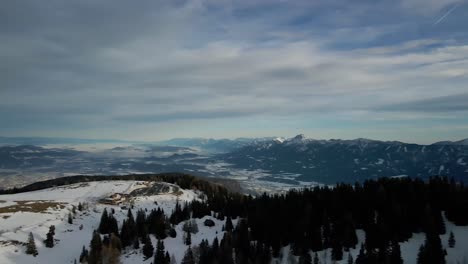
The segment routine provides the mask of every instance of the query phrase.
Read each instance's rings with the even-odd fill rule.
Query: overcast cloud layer
[[[468,138],[468,2],[455,0],[321,1],[230,0],[166,1],[118,1],[114,0],[46,1],[5,1],[0,9],[0,136],[46,136],[156,140],[174,137],[227,137],[290,136],[300,132],[315,138],[350,138],[363,137],[424,143],[444,139]]]

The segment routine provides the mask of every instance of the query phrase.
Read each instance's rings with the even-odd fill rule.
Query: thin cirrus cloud
[[[49,1],[47,5],[36,1],[8,2],[0,11],[0,54],[2,61],[0,75],[1,135],[31,135],[110,137],[133,139],[160,139],[175,136],[200,136],[223,137],[274,135],[291,135],[298,132],[327,139],[327,128],[333,127],[338,137],[366,137],[415,141],[417,127],[406,128],[408,118],[423,120],[432,127],[447,126],[444,116],[459,121],[452,133],[436,131],[423,140],[428,141],[442,137],[452,138],[461,135],[467,109],[464,103],[468,81],[468,33],[463,25],[467,23],[468,6],[465,1],[421,1],[417,0],[385,1],[275,1],[188,0],[184,1],[143,1],[137,5],[124,1]],[[385,133],[385,119],[400,129],[402,135]],[[261,121],[263,127],[254,127]]]

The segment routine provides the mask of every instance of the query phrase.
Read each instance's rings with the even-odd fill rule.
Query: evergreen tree
[[[145,243],[143,247],[143,254],[145,258],[145,260],[150,258],[152,257],[154,252],[154,248],[151,241],[151,239],[148,234],[147,237],[145,239]]]
[[[53,248],[54,246],[54,245],[55,226],[51,225],[47,234],[46,235],[46,239],[44,240],[45,246],[49,248]]]
[[[139,249],[140,248],[139,239],[135,239],[133,244],[133,248],[135,249]]]
[[[168,262],[166,262],[165,250],[164,243],[162,240],[158,240],[155,254],[154,259],[154,264],[168,264]]]
[[[191,232],[186,232],[184,238],[184,243],[185,245],[189,245],[190,247],[191,243]]]
[[[403,259],[402,259],[400,246],[398,242],[399,241],[393,241],[391,244],[391,250],[389,258],[391,264],[403,264]]]
[[[33,255],[35,258],[38,254],[38,252],[35,243],[34,237],[31,231],[29,234],[28,241],[26,245],[26,254]]]
[[[82,263],[87,263],[88,261],[89,254],[87,249],[86,249],[84,245],[83,246],[82,251],[80,255],[79,262]]]
[[[348,258],[347,263],[350,264],[354,264],[354,260],[350,252],[348,255]]]
[[[95,230],[92,237],[90,244],[90,251],[88,259],[88,263],[91,264],[101,264],[102,260],[101,261],[102,255],[102,240],[100,234]]]
[[[314,257],[314,259],[313,263],[316,264],[320,264],[319,258],[317,252],[315,252]]]
[[[100,222],[99,227],[98,229],[101,234],[109,234],[109,216],[107,210],[107,208],[104,208],[103,213],[102,213]]]
[[[81,211],[83,211],[83,206],[80,201],[78,205],[78,210]]]
[[[455,237],[453,232],[451,230],[450,235],[448,240],[448,244],[450,248],[453,248],[454,247],[456,242]]]
[[[165,256],[165,262],[166,264],[170,264],[171,262],[171,258],[168,251],[166,251]]]
[[[225,226],[224,230],[225,228],[225,231],[231,232],[233,229],[233,225],[232,220],[230,216],[228,216],[226,220]]]
[[[189,246],[182,260],[181,264],[195,264],[194,258],[192,250]]]
[[[363,244],[361,244],[360,250],[358,255],[356,259],[356,264],[369,264],[367,255],[365,251],[365,245]]]
[[[312,264],[312,259],[310,253],[309,254],[308,250],[303,250],[303,251],[299,258],[299,264]]]
[[[112,214],[108,216],[108,234],[118,234],[118,223],[117,221]]]
[[[339,242],[336,242],[334,246],[333,245],[331,254],[332,260],[338,261],[343,259],[343,251],[341,245],[340,246]]]
[[[73,224],[73,218],[71,213],[69,213],[68,216],[68,222],[69,224]]]
[[[419,264],[423,264],[427,263],[426,256],[426,250],[424,246],[424,244],[422,244],[419,249],[417,257],[417,259],[416,263]]]

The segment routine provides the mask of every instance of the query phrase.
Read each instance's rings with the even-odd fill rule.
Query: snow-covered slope
[[[0,195],[0,264],[16,263],[25,264],[36,263],[40,264],[71,263],[78,259],[83,245],[88,247],[93,230],[98,228],[101,215],[104,208],[116,210],[114,215],[120,224],[127,216],[127,210],[120,208],[124,205],[112,205],[99,203],[98,201],[115,193],[121,193],[128,194],[134,190],[146,186],[147,182],[127,181],[106,181],[102,182],[95,182],[81,183],[31,192],[9,195]],[[159,207],[163,209],[166,214],[170,214],[178,199],[179,202],[190,201],[199,197],[200,193],[190,190],[183,190],[172,184],[163,183],[169,185],[168,192],[156,195],[138,197],[134,198],[134,211],[143,208],[151,209]],[[222,227],[224,222],[209,216],[196,220],[200,230],[197,234],[192,235],[192,243],[197,246],[203,239],[207,239],[211,243],[216,235],[220,240],[223,236]],[[176,238],[167,237],[164,241],[167,250],[179,264],[187,247],[182,240],[182,223],[175,227],[178,234]],[[121,259],[123,263],[150,263],[151,260],[144,262],[140,250],[127,249],[123,253]],[[35,257],[25,254],[25,247],[17,243],[26,242],[29,232],[33,232],[39,255]],[[57,244],[52,248],[45,247],[43,242],[51,225],[55,225]],[[68,214],[72,211],[73,205],[77,206],[80,202],[89,204],[89,210],[83,212],[77,211],[72,224],[67,223]],[[207,227],[202,224],[208,217],[215,222],[215,227]],[[152,235],[153,245],[156,245],[156,239]],[[42,209],[50,204],[51,208]]]

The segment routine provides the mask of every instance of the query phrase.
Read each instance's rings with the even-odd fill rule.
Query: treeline
[[[27,192],[40,190],[48,188],[73,184],[80,183],[98,181],[127,180],[142,181],[161,181],[176,184],[185,189],[198,189],[208,193],[217,192],[221,189],[227,192],[227,188],[233,191],[237,191],[240,187],[228,179],[218,179],[202,178],[191,175],[179,173],[163,173],[159,174],[137,174],[125,175],[103,176],[92,176],[82,175],[63,177],[37,182],[19,188],[15,187],[10,189],[0,190],[0,195],[5,194],[11,194]]]
[[[171,258],[161,248],[165,237],[183,237],[184,243],[191,246],[187,251],[183,263],[269,263],[272,258],[280,257],[282,247],[291,245],[290,263],[321,263],[317,255],[309,253],[331,248],[330,259],[335,260],[347,259],[347,263],[365,264],[378,263],[402,264],[399,242],[407,241],[414,233],[424,232],[427,237],[418,254],[417,264],[438,263],[445,263],[445,251],[440,240],[440,234],[445,234],[444,213],[447,219],[458,225],[468,225],[468,187],[447,178],[434,177],[427,182],[417,179],[387,179],[371,180],[352,185],[340,184],[332,188],[322,187],[290,191],[284,194],[264,195],[258,197],[246,196],[231,193],[222,188],[205,188],[206,200],[182,204],[177,204],[173,212],[169,215],[159,209],[148,212],[144,210],[137,211],[135,219],[131,210],[119,229],[116,225],[115,220],[106,210],[103,214],[99,231],[103,234],[113,234],[120,238],[122,247],[140,248],[140,242],[146,259],[155,256],[154,248],[149,237],[154,236],[158,241],[160,259],[164,254],[164,261],[155,261],[155,263],[168,263]],[[222,240],[204,241],[199,245],[191,245],[191,235],[196,229],[190,221],[190,217],[199,218],[212,213],[215,217],[225,221],[224,226],[225,233]],[[365,230],[365,242],[359,245],[355,229]],[[185,221],[183,234],[177,234],[173,226]],[[351,247],[360,249],[355,261],[348,252]],[[181,179],[181,187],[192,186]],[[239,218],[238,224],[234,227],[231,219]],[[452,235],[448,245],[454,246],[455,240]]]

